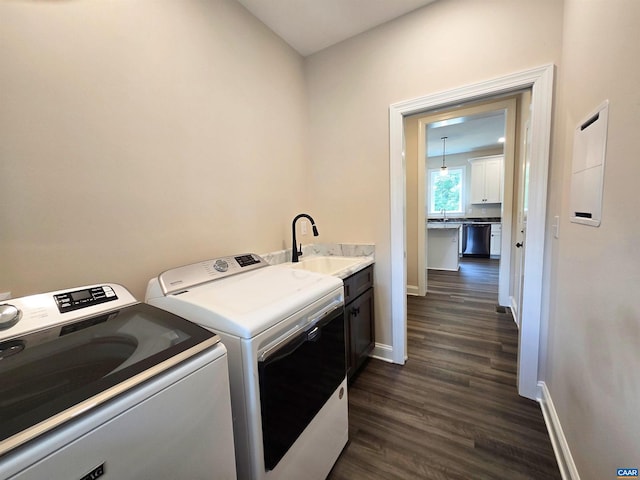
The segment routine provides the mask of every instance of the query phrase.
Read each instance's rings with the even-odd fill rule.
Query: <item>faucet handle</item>
[[[303,254],[302,249],[302,245],[300,242],[298,252],[298,256],[302,256]]]

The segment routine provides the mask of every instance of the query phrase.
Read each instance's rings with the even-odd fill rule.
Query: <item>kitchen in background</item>
[[[427,269],[458,271],[460,258],[469,257],[484,259],[499,259],[500,254],[505,128],[505,110],[497,110],[428,123],[426,127],[425,212],[427,217],[426,246]]]
[[[502,306],[514,306],[520,294],[512,286],[518,284],[515,278],[520,275],[519,260],[523,249],[510,248],[523,237],[518,231],[524,230],[526,217],[525,194],[526,148],[520,145],[519,139],[526,136],[529,114],[530,91],[525,90],[512,94],[465,104],[442,111],[427,111],[404,117],[406,173],[407,294],[424,296],[428,289],[429,271],[440,270],[458,271],[460,261],[472,257],[481,264],[488,258],[494,261],[485,263],[498,269],[499,284],[498,304]]]

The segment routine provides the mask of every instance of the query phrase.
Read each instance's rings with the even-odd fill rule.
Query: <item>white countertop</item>
[[[458,222],[427,222],[427,228],[430,229],[459,229],[462,225],[462,223]]]
[[[292,268],[299,268],[303,270],[307,270],[326,274],[343,279],[348,277],[374,263],[374,257],[355,257],[333,256],[328,256],[314,255],[316,256],[302,257],[298,263],[289,262],[280,264]],[[309,268],[304,263],[310,263]],[[332,260],[338,260],[333,263]]]
[[[348,259],[352,260],[349,265],[337,270],[331,269],[329,275],[343,279],[375,263],[375,244],[309,244],[302,247],[304,255],[300,256],[300,263],[304,263],[305,259],[309,260],[314,259],[327,258]],[[272,252],[260,255],[271,265],[287,264],[291,264],[291,250],[281,250],[283,251]],[[311,270],[319,271],[314,268]]]

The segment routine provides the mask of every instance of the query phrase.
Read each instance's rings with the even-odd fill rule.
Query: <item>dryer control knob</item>
[[[14,326],[20,320],[22,316],[22,312],[16,307],[12,305],[8,304],[2,304],[0,307],[0,330],[5,330]]]
[[[214,264],[214,269],[219,272],[226,272],[228,269],[228,264],[229,263],[224,260],[218,259]]]

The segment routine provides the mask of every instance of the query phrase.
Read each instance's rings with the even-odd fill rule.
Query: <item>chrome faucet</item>
[[[443,219],[443,221],[446,222],[448,220],[446,216],[446,210],[447,209],[443,208],[442,207],[441,212]]]
[[[298,250],[296,238],[296,231],[295,226],[298,219],[303,217],[308,219],[311,223],[314,237],[319,235],[315,222],[311,216],[303,213],[304,214],[299,214],[293,219],[292,226],[292,262],[299,262],[299,256],[302,256],[302,246],[300,243],[300,249]]]

